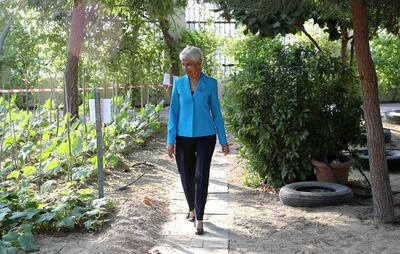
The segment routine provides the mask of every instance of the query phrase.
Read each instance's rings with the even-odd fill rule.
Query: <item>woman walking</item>
[[[203,60],[202,52],[198,47],[188,46],[180,53],[179,57],[187,75],[178,78],[174,83],[171,99],[168,127],[168,156],[173,159],[174,151],[178,169],[181,179],[182,185],[189,208],[187,219],[195,223],[195,234],[203,234],[203,218],[205,206],[207,199],[211,160],[216,143],[216,136],[217,134],[222,151],[225,155],[229,153],[229,148],[226,137],[225,129],[218,98],[218,86],[216,80],[202,73],[201,68]]]

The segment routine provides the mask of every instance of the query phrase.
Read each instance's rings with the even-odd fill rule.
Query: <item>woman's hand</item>
[[[168,149],[167,147],[168,151],[168,156],[172,159],[174,156],[174,144],[168,144]]]
[[[228,144],[221,144],[221,147],[222,151],[224,154],[225,155],[229,154],[230,151],[229,146]]]

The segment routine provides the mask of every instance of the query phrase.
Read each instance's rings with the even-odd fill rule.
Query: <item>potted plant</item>
[[[313,113],[320,118],[315,125],[309,127],[311,141],[316,147],[311,162],[315,168],[317,180],[322,181],[338,182],[343,184],[347,183],[349,173],[349,169],[353,166],[354,162],[352,158],[345,154],[350,154],[353,147],[362,143],[362,115],[361,100],[356,89],[356,78],[345,66],[339,67],[336,66],[340,71],[336,74],[334,78],[328,80],[328,84],[324,90],[327,96],[322,97],[317,101]]]
[[[270,186],[277,187],[289,182],[306,180],[315,171],[310,161],[316,158],[322,162],[329,161],[337,155],[340,162],[344,151],[348,150],[352,144],[356,144],[361,133],[361,101],[357,86],[357,80],[352,69],[342,64],[339,59],[326,52],[321,52],[302,44],[288,45],[282,45],[278,39],[272,40],[250,37],[233,48],[238,70],[225,87],[224,101],[225,113],[229,129],[233,131],[241,144],[240,156],[245,159],[248,170],[257,175],[259,179]]]

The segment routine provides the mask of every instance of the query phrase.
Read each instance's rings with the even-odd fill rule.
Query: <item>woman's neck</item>
[[[189,76],[189,79],[192,81],[198,81],[200,79],[201,73],[200,71],[199,73]]]

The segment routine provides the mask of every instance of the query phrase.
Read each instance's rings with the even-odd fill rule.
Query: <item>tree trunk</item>
[[[341,33],[341,54],[342,62],[345,66],[347,63],[347,49],[348,41],[349,41],[347,29],[342,27],[340,27]]]
[[[349,64],[351,68],[353,66],[354,54],[354,36],[351,41],[350,54],[350,62]]]
[[[5,25],[4,29],[3,30],[0,35],[0,76],[2,72],[2,67],[4,63],[1,59],[3,54],[3,49],[7,36],[8,36],[11,29],[12,24],[13,20],[14,19],[10,18]],[[1,75],[0,78],[1,80]]]
[[[159,23],[160,23],[160,27],[163,34],[163,36],[168,48],[170,60],[171,62],[171,67],[170,71],[172,75],[178,76],[179,74],[179,60],[178,62],[179,57],[179,53],[176,47],[176,43],[175,38],[171,35],[169,31],[170,27],[169,22],[166,18],[162,18]]]
[[[67,56],[67,62],[65,71],[66,93],[67,91],[66,101],[67,107],[65,112],[70,112],[72,117],[74,118],[79,116],[78,91],[78,69],[80,54],[81,47],[84,35],[85,17],[85,10],[86,4],[84,0],[75,0],[74,9],[73,7],[72,15],[70,32]]]
[[[166,18],[162,18],[159,22],[161,30],[163,34],[163,36],[168,48],[168,51],[171,63],[170,72],[170,84],[173,84],[173,76],[178,76],[179,74],[179,53],[176,47],[176,43],[175,38],[171,35],[169,31],[170,27],[169,22]],[[172,86],[168,88],[168,93],[170,98],[172,91]]]
[[[361,86],[363,98],[363,107],[367,130],[367,139],[372,189],[374,216],[375,222],[384,223],[392,222],[394,218],[393,202],[389,178],[385,156],[385,148],[382,123],[381,119],[378,94],[377,79],[374,64],[372,60],[370,52],[366,0],[350,0],[352,13],[355,47],[355,54],[361,81]]]

